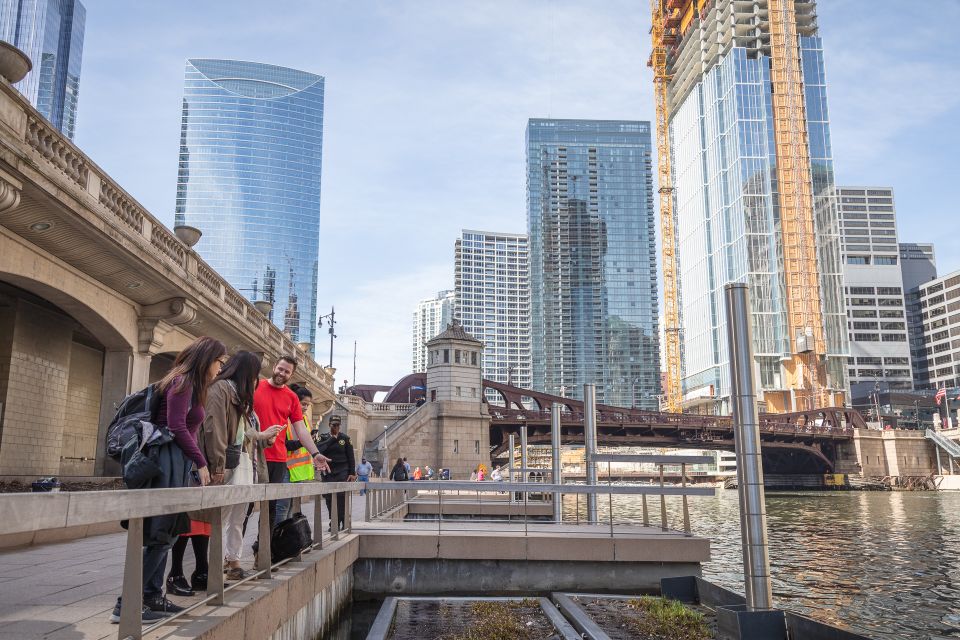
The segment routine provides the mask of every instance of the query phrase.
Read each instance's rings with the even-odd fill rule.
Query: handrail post
[[[661,507],[661,529],[666,532],[668,528],[667,523],[666,496],[663,492],[664,486],[664,466],[661,462],[659,465],[659,483],[661,491],[660,497]]]
[[[331,539],[335,541],[339,540],[339,514],[338,497],[336,493],[332,493],[330,502],[330,523]]]
[[[647,494],[643,492],[642,497],[642,518],[644,528],[649,526],[649,516],[647,498]]]
[[[322,521],[322,514],[323,496],[317,493],[314,497],[314,543],[317,549],[323,549]]]
[[[301,497],[298,496],[291,499],[291,505],[290,514],[301,512],[302,504]],[[302,561],[302,553],[299,553],[291,559],[291,562],[298,562]]]
[[[128,521],[127,539],[122,592],[121,612],[118,635],[119,639],[131,638],[138,640],[142,639],[142,625],[141,616],[143,597],[143,518],[133,518]]]
[[[347,491],[345,497],[345,509],[346,513],[344,514],[345,532],[352,533],[352,513],[353,491]]]
[[[256,563],[255,569],[261,572],[257,579],[272,579],[271,567],[272,563],[271,548],[272,533],[269,521],[269,500],[263,500],[260,502],[259,523],[259,539]]]
[[[222,524],[223,509],[215,506],[212,510],[211,532],[210,536],[209,549],[208,592],[212,596],[211,605],[224,605],[224,590],[225,584],[223,567],[224,561],[223,547]]]
[[[684,532],[687,536],[691,535],[691,529],[687,495],[685,493],[682,497],[683,517]],[[686,463],[681,463],[681,487],[686,489]]]
[[[587,486],[597,486],[597,480],[596,464],[594,457],[597,453],[596,401],[595,384],[584,384],[583,390],[584,402],[584,415],[583,419],[584,429],[586,476]],[[587,494],[587,519],[589,524],[594,524],[598,522],[597,505],[597,494]]]
[[[515,435],[511,433],[508,437],[508,449],[509,453],[507,466],[508,470],[508,482],[513,483],[514,452],[515,442]],[[508,502],[510,503],[514,502],[514,494],[512,490],[508,492],[509,497]]]
[[[365,522],[371,522],[371,498],[372,494],[369,487],[365,490],[364,519]]]

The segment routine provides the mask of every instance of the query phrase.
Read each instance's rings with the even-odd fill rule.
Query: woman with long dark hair
[[[272,445],[282,427],[276,426],[261,432],[257,418],[253,410],[253,397],[262,363],[260,356],[246,351],[238,351],[227,363],[210,388],[206,404],[206,413],[201,432],[201,440],[205,456],[209,462],[213,484],[236,484],[245,485],[268,482],[267,468],[263,448]],[[247,512],[246,503],[223,508],[224,559],[227,579],[240,580],[246,575],[240,566],[243,522]]]
[[[406,466],[402,457],[397,459],[396,463],[391,471],[389,478],[392,481],[409,481],[409,475],[406,470]]]
[[[200,484],[205,485],[211,481],[207,461],[197,442],[197,433],[203,420],[207,389],[219,372],[226,354],[226,348],[222,342],[210,337],[200,337],[178,354],[171,370],[155,387],[160,399],[155,422],[156,428],[168,430],[174,440],[159,447],[157,461],[163,471],[145,488],[174,488],[191,486],[190,471],[195,466]],[[162,592],[168,551],[179,535],[190,531],[190,521],[185,513],[151,517],[144,519],[143,586],[142,620],[153,621],[179,612],[184,609],[169,601]],[[110,620],[115,623],[120,621],[121,601],[119,598]]]

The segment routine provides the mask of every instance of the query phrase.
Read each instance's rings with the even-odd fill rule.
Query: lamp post
[[[318,326],[322,328],[324,319],[328,321],[329,327],[328,332],[330,336],[330,350],[329,367],[332,368],[333,364],[332,358],[333,354],[333,346],[334,338],[336,338],[335,331],[335,311],[332,305],[330,314],[327,314],[319,317],[318,322]]]
[[[382,464],[382,468],[381,473],[384,478],[386,478],[388,472],[385,470],[388,468],[390,459],[389,456],[389,452],[387,440],[388,432],[388,425],[383,425],[384,433],[384,460]]]
[[[916,429],[919,430],[921,429],[921,422],[919,410],[919,400],[914,400],[915,409]]]

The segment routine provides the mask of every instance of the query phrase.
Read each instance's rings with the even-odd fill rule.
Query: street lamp
[[[384,460],[382,464],[381,475],[386,478],[387,476],[387,469],[389,465],[390,458],[389,457],[389,451],[387,443],[388,425],[383,425],[384,433]]]
[[[329,367],[332,368],[333,342],[336,337],[335,332],[335,311],[332,305],[330,314],[320,316],[318,320],[318,326],[322,328],[324,319],[328,321],[329,327],[328,332],[330,336],[330,356]]]

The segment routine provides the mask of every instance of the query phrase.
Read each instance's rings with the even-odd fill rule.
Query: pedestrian
[[[407,481],[409,477],[403,458],[398,458],[390,474],[389,479],[392,481]]]
[[[155,386],[160,399],[154,422],[156,429],[168,431],[172,438],[170,442],[159,446],[156,457],[162,471],[143,488],[179,488],[191,486],[191,469],[196,468],[196,481],[202,486],[209,484],[210,476],[207,461],[197,442],[197,433],[204,418],[204,406],[208,388],[218,374],[226,355],[224,343],[209,337],[200,337],[178,354],[170,371]],[[163,594],[164,576],[168,553],[178,536],[190,531],[190,520],[186,514],[178,513],[145,518],[143,522],[144,544],[142,562],[143,602],[136,604],[143,622],[153,622],[170,615],[182,612],[184,608],[173,603]],[[120,623],[122,599],[118,599],[109,621]]]
[[[402,459],[404,467],[408,477],[409,478],[411,474],[411,467],[409,463],[408,462],[406,457],[403,457]]]
[[[329,420],[330,433],[322,438],[317,444],[318,450],[330,460],[328,473],[323,475],[323,482],[353,482],[356,478],[354,472],[356,467],[353,446],[348,435],[341,432],[341,416],[332,415]],[[337,516],[339,529],[344,529],[345,515],[345,492],[336,493],[337,501]],[[325,494],[324,498],[332,520],[331,506],[332,500],[332,494]]]
[[[356,472],[359,482],[367,483],[372,472],[372,465],[365,457],[361,457],[361,463],[357,465]],[[360,495],[365,495],[367,491],[366,486],[360,491]]]
[[[501,482],[503,479],[500,466],[497,466],[491,474],[491,480],[495,482]]]
[[[481,465],[478,470],[477,476],[477,480],[481,482],[485,481],[486,477],[485,473],[485,469],[486,468]]]
[[[296,361],[292,356],[284,355],[279,358],[274,366],[271,377],[259,382],[254,393],[254,411],[258,418],[261,431],[266,431],[275,426],[285,429],[289,421],[293,434],[307,449],[315,466],[321,470],[329,470],[329,459],[319,453],[304,423],[299,397],[286,386],[296,369]],[[290,479],[287,466],[286,439],[278,437],[272,446],[265,449],[265,456],[269,482],[276,484],[289,483]],[[290,501],[289,499],[270,500],[268,514],[270,531],[276,524],[286,519]],[[254,553],[257,554],[259,539],[254,545]]]
[[[428,465],[426,465],[425,468],[425,477],[428,481],[433,479],[435,474],[433,469]]]
[[[478,474],[476,469],[473,469],[471,473],[470,481],[473,482],[477,481]]]
[[[291,426],[288,420],[286,439],[287,459],[287,467],[290,478],[290,482],[294,483],[315,480],[315,474],[312,457],[300,440],[293,435]],[[305,387],[297,384],[293,384],[288,386],[297,395],[300,405],[304,423],[316,444],[317,430],[311,428],[309,420],[309,414],[312,404],[312,393]]]
[[[263,448],[273,445],[281,430],[278,425],[264,431],[260,431],[257,417],[253,410],[253,398],[261,366],[261,357],[251,352],[239,351],[229,359],[209,389],[205,406],[205,416],[200,434],[204,453],[211,468],[211,484],[246,486],[269,481]],[[222,508],[224,568],[228,580],[241,580],[247,576],[240,565],[243,536],[243,525],[248,507],[245,503]]]

